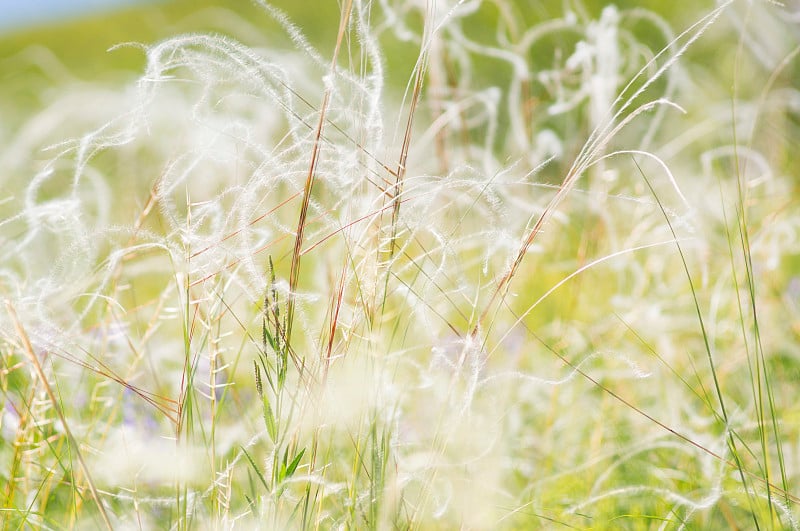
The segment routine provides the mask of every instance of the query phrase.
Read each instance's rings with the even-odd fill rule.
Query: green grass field
[[[186,0],[0,37],[0,402],[0,515],[4,529],[797,529],[800,525],[800,201],[798,186],[800,35],[793,6],[735,0],[687,8],[655,2],[533,4],[522,0],[413,2],[402,0],[256,3]]]

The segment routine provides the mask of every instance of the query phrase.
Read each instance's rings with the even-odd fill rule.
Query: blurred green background
[[[0,119],[5,127],[13,129],[35,110],[46,104],[51,96],[50,89],[65,84],[88,82],[115,85],[134,80],[141,73],[145,63],[145,53],[139,48],[125,43],[151,44],[160,40],[183,33],[210,32],[232,35],[247,41],[247,31],[263,31],[260,37],[290,46],[284,31],[260,8],[245,0],[174,0],[101,10],[94,13],[81,12],[63,20],[49,20],[36,24],[27,23],[15,28],[7,26],[0,31]],[[282,8],[293,8],[291,15],[301,27],[306,28],[312,40],[319,42],[335,34],[339,7],[335,1],[322,1],[312,10],[297,8],[298,3],[282,0],[272,3]]]
[[[71,18],[0,29],[0,117],[7,127],[19,124],[30,111],[42,105],[48,96],[46,88],[66,82],[121,82],[134,79],[146,63],[144,53],[134,46],[115,46],[125,43],[151,44],[165,38],[187,32],[211,32],[233,35],[249,44],[248,35],[279,46],[292,47],[283,29],[257,5],[247,0],[149,0],[137,6],[78,13]],[[287,12],[312,43],[324,50],[333,45],[338,24],[339,2],[332,0],[313,1],[313,9],[307,9],[310,3],[290,0],[272,0],[271,4]],[[567,9],[594,19],[609,2],[537,2],[518,0],[511,15],[522,26],[562,16]],[[644,2],[623,1],[613,3],[621,9],[634,8],[652,9],[676,29],[685,27],[714,6],[714,2],[700,2],[689,6],[665,6],[663,2],[652,0]],[[386,68],[394,82],[403,83],[408,77],[418,50],[404,43],[384,42],[385,59],[392,65],[402,65],[404,68]],[[500,15],[494,2],[484,2],[468,26],[473,36],[494,35],[496,18]],[[490,69],[477,75],[490,79],[497,74]]]

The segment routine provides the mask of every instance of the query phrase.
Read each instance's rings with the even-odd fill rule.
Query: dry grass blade
[[[59,402],[47,379],[43,369],[34,351],[29,338],[17,315],[15,310],[10,301],[5,301],[6,308],[25,353],[28,357],[42,383],[42,384],[72,446],[83,471],[93,499],[99,511],[106,528],[112,530],[113,528],[101,499],[92,479],[90,472],[80,449],[80,444],[73,435]]]
[[[326,88],[319,112],[319,118],[315,133],[310,164],[304,187],[301,207],[297,226],[290,270],[289,285],[290,290],[287,307],[286,342],[290,344],[294,317],[295,303],[295,294],[299,280],[301,254],[307,215],[320,154],[323,130],[327,111],[331,96],[332,86],[328,85]],[[338,57],[344,38],[352,9],[352,0],[348,0],[342,10],[338,33],[330,68],[331,75],[335,74]]]

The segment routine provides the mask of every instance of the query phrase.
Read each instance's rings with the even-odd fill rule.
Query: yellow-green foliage
[[[727,1],[710,8],[650,3],[358,0],[265,3],[186,0],[5,36],[0,45],[0,300],[0,403],[0,496],[4,528],[74,528],[455,529],[774,529],[797,528],[800,342],[800,210],[798,203],[798,34],[791,9],[766,2]]]

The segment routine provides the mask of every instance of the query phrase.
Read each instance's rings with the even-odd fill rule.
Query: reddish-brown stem
[[[295,294],[298,284],[304,232],[310,199],[319,159],[324,123],[331,95],[332,85],[328,85],[325,90],[318,120],[309,168],[305,183],[302,202],[297,227],[290,271],[289,286],[289,291],[287,303],[286,343],[290,343],[294,317],[295,301]],[[348,0],[342,11],[336,43],[330,68],[331,74],[335,73],[337,60],[344,37],[352,8],[352,0]]]

